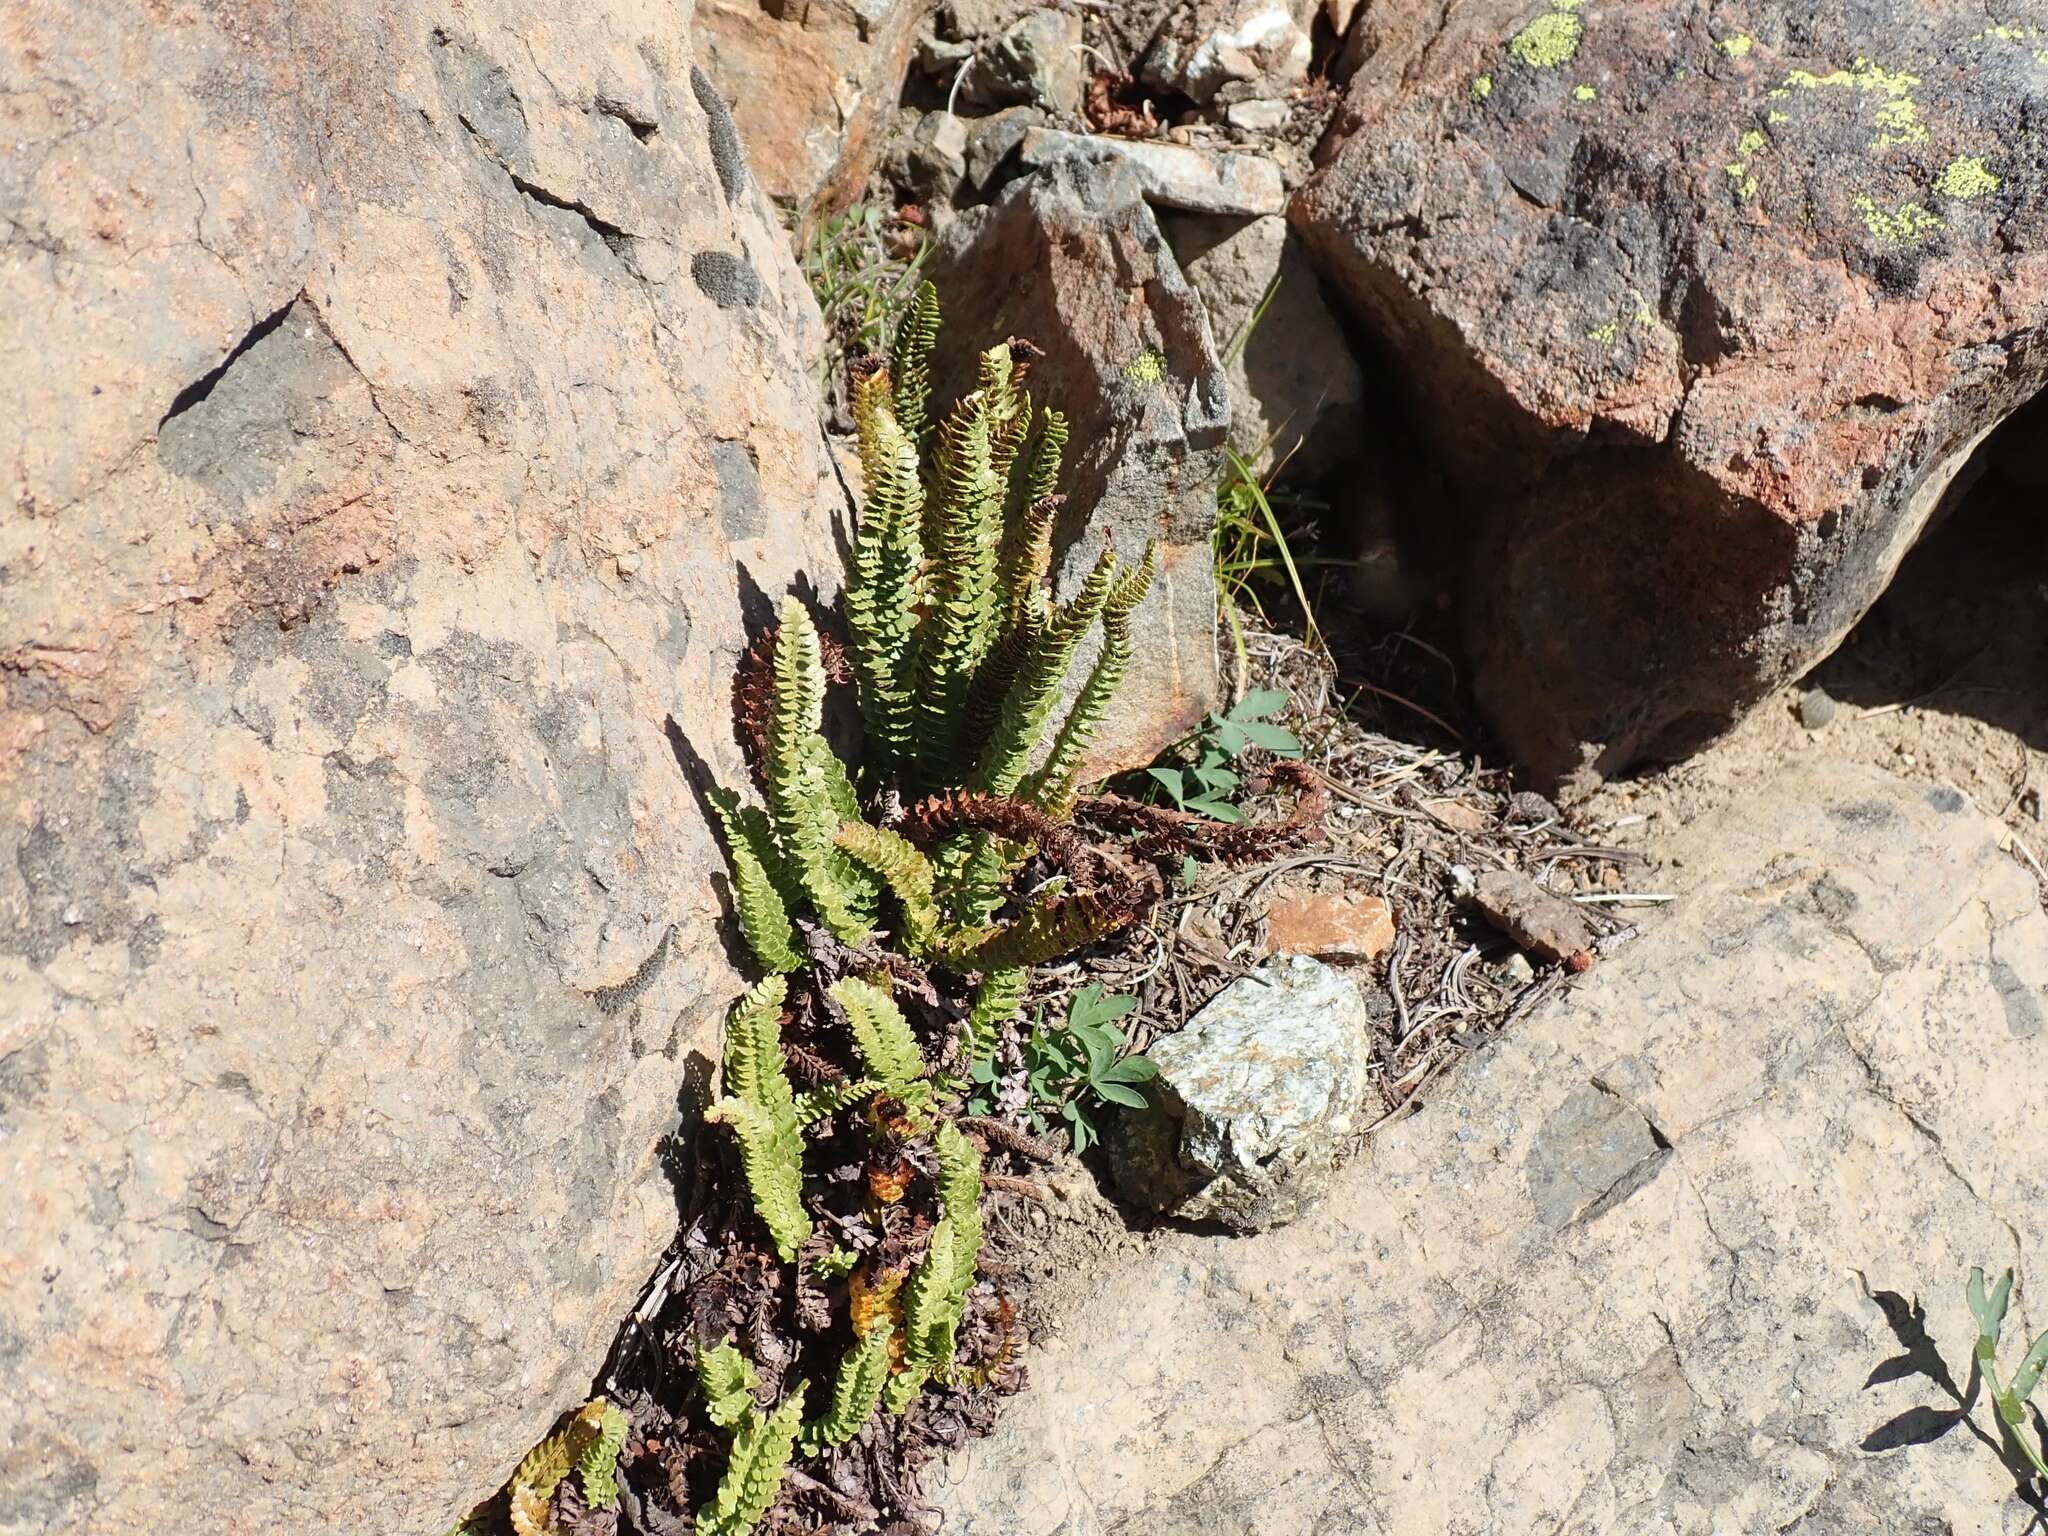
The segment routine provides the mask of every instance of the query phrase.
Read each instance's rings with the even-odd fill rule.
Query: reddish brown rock
[[[1393,910],[1385,899],[1371,894],[1340,891],[1296,896],[1275,902],[1267,912],[1268,953],[1303,955],[1320,958],[1372,959],[1388,951],[1397,935]]]
[[[0,1531],[51,1536],[185,1529],[235,1536],[436,1532],[497,1483],[563,1407],[579,1402],[676,1221],[659,1154],[692,1053],[711,1051],[735,981],[720,935],[719,854],[676,758],[694,752],[739,783],[726,697],[749,581],[766,596],[832,579],[834,490],[809,381],[821,327],[676,7],[530,0],[218,7],[34,0],[9,11],[0,80],[0,348],[6,513],[0,515],[0,1490]]]
[[[732,110],[756,174],[771,199],[802,215],[839,209],[860,196],[883,151],[918,29],[933,10],[932,0],[716,0],[698,0],[695,17],[702,63]]]
[[[1989,23],[1981,5],[1939,0],[1904,7],[1766,0],[1735,13],[1686,0],[1591,4],[1480,0],[1459,7],[1393,0],[1368,8],[1353,29],[1347,56],[1358,65],[1319,172],[1292,215],[1323,271],[1392,354],[1421,428],[1458,484],[1467,510],[1444,544],[1466,551],[1462,607],[1480,695],[1518,755],[1543,778],[1576,787],[1634,762],[1693,750],[1829,651],[1877,595],[1978,445],[2048,379],[2048,137],[2017,128],[2040,109],[2042,28]]]

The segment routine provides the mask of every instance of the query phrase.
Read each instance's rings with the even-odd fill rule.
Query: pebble
[[[1801,695],[1797,708],[1798,717],[1803,727],[1811,731],[1821,730],[1831,723],[1837,712],[1837,701],[1821,687],[1817,685],[1808,689]]]
[[[1251,132],[1269,133],[1279,131],[1287,125],[1291,110],[1288,102],[1277,100],[1248,100],[1232,104],[1225,111],[1226,122],[1232,127]]]

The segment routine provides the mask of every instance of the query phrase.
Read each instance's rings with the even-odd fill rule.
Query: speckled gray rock
[[[1100,1274],[1058,1318],[991,1438],[965,1447],[926,1491],[963,1536],[1664,1536],[1780,1532],[1795,1536],[2017,1536],[2033,1522],[1982,1391],[1960,1417],[1975,1330],[1962,1291],[1970,1265],[2048,1275],[2048,1176],[2028,1150],[2048,1088],[2048,927],[2031,872],[1998,845],[2002,829],[1960,796],[1847,763],[1813,763],[1695,825],[1670,846],[1675,903],[1635,943],[1469,1059],[1414,1115],[1377,1131],[1304,1221],[1257,1238],[1175,1232]],[[2032,1338],[2048,1321],[2040,1284],[2020,1290],[2007,1333]]]
[[[1354,980],[1309,957],[1277,959],[1231,984],[1178,1031],[1147,1049],[1159,1071],[1148,1110],[1117,1116],[1107,1144],[1118,1187],[1131,1200],[1180,1219],[1260,1232],[1295,1220],[1326,1190],[1332,1172],[1357,1130],[1369,1083],[1370,1039],[1366,1006]]]
[[[10,9],[0,67],[0,350],[6,515],[0,515],[0,1459],[0,1534],[46,1536],[192,1528],[223,1536],[435,1532],[494,1485],[562,1408],[579,1400],[676,1221],[659,1154],[692,1053],[710,1050],[735,981],[720,935],[719,856],[677,755],[740,780],[726,699],[748,582],[772,598],[800,579],[830,587],[834,491],[809,382],[819,323],[677,8],[623,0],[199,7],[34,0]]]
[[[1161,570],[1135,622],[1132,674],[1098,737],[1094,772],[1140,766],[1198,722],[1217,699],[1216,604],[1211,539],[1229,405],[1224,373],[1199,298],[1184,278],[1132,171],[1116,160],[1074,158],[1008,184],[995,204],[966,210],[940,238],[928,266],[944,297],[947,331],[938,360],[937,392],[943,399],[972,385],[973,348],[1013,335],[1044,348],[1031,373],[1034,398],[1065,410],[1072,428],[1062,485],[1069,498],[1056,529],[1056,583],[1065,597],[1082,581],[1108,538],[1125,558],[1138,559],[1148,539],[1161,543]]]
[[[1050,166],[1073,161],[1121,163],[1134,174],[1146,200],[1156,207],[1245,218],[1281,213],[1286,205],[1286,193],[1279,165],[1266,156],[1244,151],[1075,133],[1049,128],[1036,128],[1025,134],[1019,153],[1028,166]]]

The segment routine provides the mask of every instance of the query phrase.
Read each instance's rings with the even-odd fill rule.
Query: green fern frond
[[[1013,629],[1045,601],[1045,584],[1051,562],[1052,537],[1061,501],[1054,493],[1070,428],[1062,412],[1042,410],[1037,442],[1027,468],[1013,471],[1000,562],[1003,613],[1007,627]]]
[[[787,996],[787,982],[782,975],[772,975],[755,984],[735,1002],[728,1014],[723,1052],[723,1081],[726,1094],[749,1100],[780,1121],[793,1114],[792,1090],[785,1069],[781,1035],[781,1017]]]
[[[865,500],[846,599],[869,747],[880,756],[879,771],[883,777],[914,761],[912,679],[918,598],[917,579],[923,558],[922,527],[924,495],[917,441],[897,420],[889,373],[878,371],[855,382],[853,407],[862,458]]]
[[[793,597],[786,599],[773,654],[773,704],[768,725],[764,783],[774,833],[791,870],[827,927],[845,942],[862,942],[872,924],[858,884],[847,881],[851,868],[832,844],[841,818],[834,802],[852,803],[851,785],[821,734],[825,678],[818,634],[802,604]]]
[[[697,1380],[707,1402],[707,1415],[716,1426],[730,1428],[755,1409],[753,1394],[759,1387],[758,1377],[752,1362],[727,1339],[711,1350],[698,1349],[696,1363]]]
[[[920,631],[916,699],[918,739],[926,782],[945,782],[957,768],[959,737],[969,684],[994,638],[994,576],[1004,484],[992,464],[994,424],[982,395],[966,395],[940,426],[942,480],[936,501],[928,507],[930,575],[926,617]]]
[[[870,1072],[879,1079],[886,1090],[899,1097],[918,1097],[930,1091],[924,1078],[925,1062],[909,1024],[887,991],[869,980],[849,975],[830,987],[829,994],[845,1013],[858,1049]]]
[[[787,984],[780,975],[768,977],[740,999],[728,1018],[724,1070],[726,1093],[705,1115],[709,1122],[730,1124],[739,1142],[743,1168],[758,1211],[785,1262],[793,1262],[798,1248],[811,1232],[811,1222],[802,1205],[802,1139],[796,1104],[783,1062],[780,1021]]]
[[[759,807],[743,806],[732,792],[715,787],[706,792],[724,832],[724,845],[733,877],[736,906],[742,933],[756,959],[770,972],[789,972],[802,964],[784,895],[771,872],[780,862],[766,815]]]
[[[981,1207],[982,1188],[982,1156],[979,1149],[950,1121],[941,1121],[934,1136],[938,1173],[936,1182],[943,1214],[952,1223],[954,1248],[951,1264],[953,1314],[957,1320],[964,1310],[965,1300],[976,1279],[983,1234]]]
[[[795,1111],[799,1124],[808,1125],[834,1117],[847,1108],[872,1096],[885,1087],[878,1079],[862,1078],[823,1086],[796,1095]]]
[[[933,868],[922,852],[897,833],[856,820],[842,823],[837,836],[838,846],[888,886],[902,910],[904,919],[903,946],[913,957],[929,953],[940,920],[933,898],[934,878]]]
[[[723,1098],[706,1113],[706,1120],[731,1126],[740,1147],[743,1170],[760,1217],[769,1230],[780,1259],[794,1263],[798,1249],[811,1234],[812,1224],[802,1205],[800,1137],[794,1125],[782,1126],[756,1105],[743,1099]]]
[[[979,947],[968,961],[972,967],[987,970],[1038,965],[1073,952],[1118,929],[1127,919],[1127,914],[1113,908],[1092,893],[1083,892],[1062,900],[1034,905]]]
[[[697,1512],[699,1536],[747,1536],[775,1501],[800,1428],[808,1382],[799,1382],[770,1415],[751,1410],[740,1422],[734,1437],[729,1465],[712,1499]]]
[[[905,435],[921,451],[930,428],[928,405],[930,393],[929,361],[940,327],[940,308],[936,287],[929,280],[921,284],[896,334],[889,372],[894,379],[893,394],[894,414]]]
[[[1073,702],[1042,767],[1023,794],[1051,815],[1063,820],[1071,815],[1078,792],[1079,776],[1097,732],[1129,670],[1132,657],[1132,616],[1149,590],[1158,566],[1158,546],[1149,543],[1142,563],[1120,579],[1102,608],[1103,645],[1091,670]]]
[[[968,787],[1008,797],[1023,780],[1057,703],[1077,649],[1103,608],[1117,579],[1114,553],[1105,551],[1073,600],[1057,609],[1024,663],[1003,702],[997,725]]]
[[[1028,974],[1022,967],[990,969],[981,978],[965,1023],[968,1047],[972,1063],[979,1065],[993,1061],[1000,1043],[1002,1026],[1015,1017],[1022,1003]]]
[[[905,1364],[908,1369],[932,1374],[943,1370],[953,1358],[961,1309],[956,1296],[965,1294],[956,1277],[956,1264],[960,1253],[958,1233],[951,1215],[942,1215],[931,1231],[928,1252],[909,1277],[904,1294]]]
[[[579,1479],[587,1502],[594,1509],[611,1509],[618,1503],[617,1462],[629,1429],[627,1414],[607,1401],[603,1408],[597,1435],[584,1450],[577,1463]]]
[[[890,1375],[893,1329],[886,1320],[872,1326],[840,1360],[830,1406],[825,1414],[804,1427],[803,1444],[806,1454],[815,1454],[853,1439],[874,1413]]]
[[[884,1393],[883,1406],[892,1414],[902,1414],[919,1393],[930,1375],[929,1368],[907,1367],[890,1377]]]

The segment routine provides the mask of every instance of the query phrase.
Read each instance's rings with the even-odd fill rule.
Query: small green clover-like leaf
[[[1147,1102],[1143,1094],[1123,1083],[1106,1078],[1098,1078],[1092,1084],[1094,1092],[1105,1101],[1127,1108],[1144,1109]]]
[[[2015,1374],[2010,1389],[2014,1397],[2023,1402],[2030,1397],[2044,1371],[2048,1369],[2048,1332],[2044,1332],[2034,1342]]]
[[[1106,996],[1100,983],[1091,983],[1073,994],[1069,1002],[1068,1021],[1070,1028],[1106,1024],[1123,1017],[1137,1007],[1138,999],[1134,996],[1115,994]]]
[[[1285,706],[1289,696],[1283,691],[1275,689],[1257,689],[1249,692],[1228,712],[1227,720],[1237,724],[1262,720]]]
[[[2008,1308],[2014,1277],[2011,1268],[2005,1271],[1988,1298],[1985,1291],[1983,1269],[1973,1266],[1967,1285],[1968,1304],[1979,1325],[1982,1342],[1995,1346]]]
[[[1199,878],[1199,866],[1195,858],[1191,855],[1183,855],[1181,863],[1180,875],[1182,881],[1185,885],[1192,886],[1196,884]]]
[[[1291,757],[1300,756],[1303,751],[1301,742],[1293,732],[1283,727],[1266,722],[1250,722],[1241,727],[1251,744],[1261,747],[1278,756]]]

